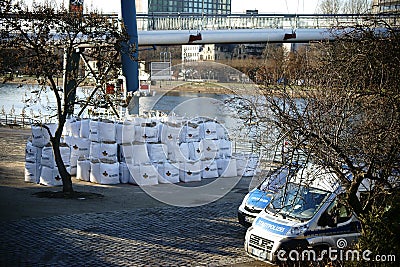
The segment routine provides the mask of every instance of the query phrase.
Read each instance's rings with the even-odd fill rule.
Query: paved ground
[[[211,204],[190,208],[168,206],[148,196],[139,187],[130,185],[101,186],[83,182],[74,182],[75,190],[100,193],[105,197],[101,199],[71,200],[61,199],[44,199],[33,197],[33,193],[45,190],[57,190],[23,182],[23,163],[24,141],[30,133],[0,127],[0,266],[268,266],[245,255],[243,245],[245,229],[238,224],[236,217],[237,208],[248,189],[251,179],[245,177],[223,198]],[[163,190],[162,184],[156,190]],[[190,186],[199,186],[192,182]],[[206,193],[202,198],[208,198]]]
[[[31,266],[39,263],[51,266],[199,266],[218,266],[252,261],[244,253],[242,244],[245,230],[236,223],[234,211],[237,203],[225,204],[210,205],[194,208],[183,208],[169,207],[110,212],[55,216],[46,218],[20,220],[1,225],[2,239],[0,246],[0,256],[3,266]]]

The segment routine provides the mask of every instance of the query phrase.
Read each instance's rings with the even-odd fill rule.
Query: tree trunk
[[[62,179],[63,187],[63,192],[66,193],[70,193],[74,192],[72,184],[72,181],[70,173],[67,170],[63,161],[61,157],[60,148],[60,137],[57,137],[57,133],[54,138],[52,136],[51,141],[52,145],[56,164],[57,164],[58,170]],[[64,123],[61,124],[64,125]]]

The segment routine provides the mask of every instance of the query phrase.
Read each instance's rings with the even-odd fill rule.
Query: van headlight
[[[308,226],[306,223],[305,225],[297,226],[292,227],[287,233],[288,236],[295,236],[304,234],[304,232],[306,232],[308,228]]]

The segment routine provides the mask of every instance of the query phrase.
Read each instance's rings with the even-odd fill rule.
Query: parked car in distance
[[[262,183],[248,193],[244,198],[241,204],[238,209],[238,220],[240,224],[246,227],[250,227],[252,223],[256,217],[265,207],[269,205],[274,194],[283,187],[286,183],[288,177],[294,173],[296,169],[294,165],[285,165],[283,166],[268,173],[268,174],[262,182]]]

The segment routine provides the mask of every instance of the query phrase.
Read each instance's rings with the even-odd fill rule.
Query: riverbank
[[[163,94],[169,92],[181,92],[194,93],[217,94],[242,94],[246,93],[249,94],[253,94],[258,91],[258,86],[252,83],[238,83],[230,82],[222,83],[209,80],[211,81],[156,81],[150,86],[150,90],[158,93],[156,94]],[[16,85],[20,87],[37,85],[38,83],[37,79],[33,77],[15,77],[11,80],[4,81],[4,76],[3,79],[3,84],[12,84]],[[94,88],[95,85],[87,83],[79,87],[86,88]],[[58,79],[58,86],[62,86],[62,79]]]

